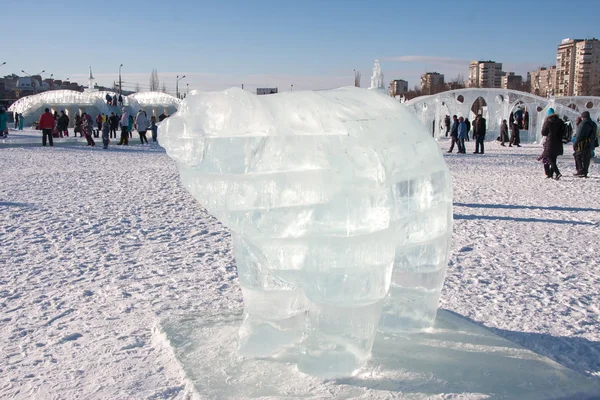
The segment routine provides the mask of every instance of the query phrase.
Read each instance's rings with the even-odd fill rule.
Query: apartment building
[[[394,97],[398,95],[401,95],[407,92],[408,92],[408,82],[404,80],[400,79],[396,80],[392,80],[389,85],[389,92],[390,96]]]
[[[548,68],[544,67],[538,68],[539,69],[530,73],[531,93],[540,96],[545,97],[554,96],[556,93],[556,82],[557,76],[556,72],[557,70],[556,66],[552,66]]]
[[[427,72],[421,76],[421,90],[423,94],[433,94],[438,93],[444,90],[444,75],[436,72]]]
[[[472,61],[469,66],[469,74],[468,87],[475,88],[501,88],[502,84],[502,63],[497,63],[494,61],[489,60],[487,61]]]

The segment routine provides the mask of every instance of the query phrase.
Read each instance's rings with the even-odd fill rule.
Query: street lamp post
[[[124,64],[120,64],[119,69],[119,95],[123,94],[122,93],[122,89],[121,72],[121,68],[123,65]]]
[[[179,100],[178,82],[186,77],[185,75],[180,78],[177,74],[176,79],[176,96]]]
[[[293,91],[293,86],[295,85],[291,84],[291,91]]]
[[[22,72],[29,76],[30,77],[34,77],[32,76],[39,75],[41,78],[41,74],[45,72],[45,70],[43,70],[40,72],[34,75],[28,74],[26,71],[22,70],[20,71]],[[32,79],[32,85],[34,90],[34,94],[36,93],[35,84],[35,80]]]
[[[2,66],[6,64],[6,62],[2,62],[4,63],[0,64],[0,66]]]
[[[186,83],[186,98],[189,93],[189,83]]]

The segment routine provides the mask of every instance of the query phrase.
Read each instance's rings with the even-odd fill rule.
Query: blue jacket
[[[458,138],[466,139],[467,137],[467,129],[466,124],[463,120],[463,122],[460,122],[458,126]]]

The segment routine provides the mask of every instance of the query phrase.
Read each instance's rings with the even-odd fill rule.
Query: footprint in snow
[[[466,252],[473,251],[473,248],[469,246],[464,246],[466,247],[462,247],[459,251],[460,252]]]
[[[68,341],[74,341],[83,336],[79,333],[74,333],[69,335],[68,335],[60,339],[59,343],[64,343]]]

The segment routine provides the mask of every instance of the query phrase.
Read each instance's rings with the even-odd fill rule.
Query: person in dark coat
[[[68,138],[68,129],[69,119],[67,115],[65,114],[64,110],[61,110],[59,118],[57,122],[57,129],[59,132],[60,137],[67,136]]]
[[[469,133],[471,129],[471,123],[468,118],[465,118],[464,121],[466,125],[466,141],[469,142]]]
[[[520,144],[520,135],[518,123],[516,120],[513,120],[511,126],[511,135],[509,145],[510,148],[514,145],[517,147],[521,147]]]
[[[476,149],[474,154],[484,154],[484,145],[486,130],[486,121],[481,114],[478,114],[473,124],[474,126],[474,138],[476,141]]]
[[[549,108],[547,117],[543,125],[541,133],[543,137],[547,137],[544,143],[544,149],[541,158],[544,164],[544,168],[547,178],[553,178],[558,181],[562,176],[557,166],[557,157],[563,154],[563,144],[562,140],[565,129],[565,124],[554,111],[554,108]]]
[[[505,146],[505,142],[508,141],[508,128],[506,119],[504,119],[501,124],[500,131],[500,136],[501,146]]]
[[[450,134],[452,142],[451,141],[451,146],[448,152],[448,153],[452,153],[455,144],[457,145],[459,153],[460,151],[460,146],[458,143],[458,130],[459,122],[456,115],[453,115],[453,122]]]
[[[111,112],[110,116],[108,119],[109,124],[110,132],[109,138],[117,138],[117,131],[119,124],[119,117],[113,112]]]
[[[573,148],[575,152],[576,164],[578,169],[574,176],[587,178],[592,153],[597,133],[597,126],[595,122],[591,120],[588,110],[581,113],[581,122],[578,127],[576,137],[573,144]]]

